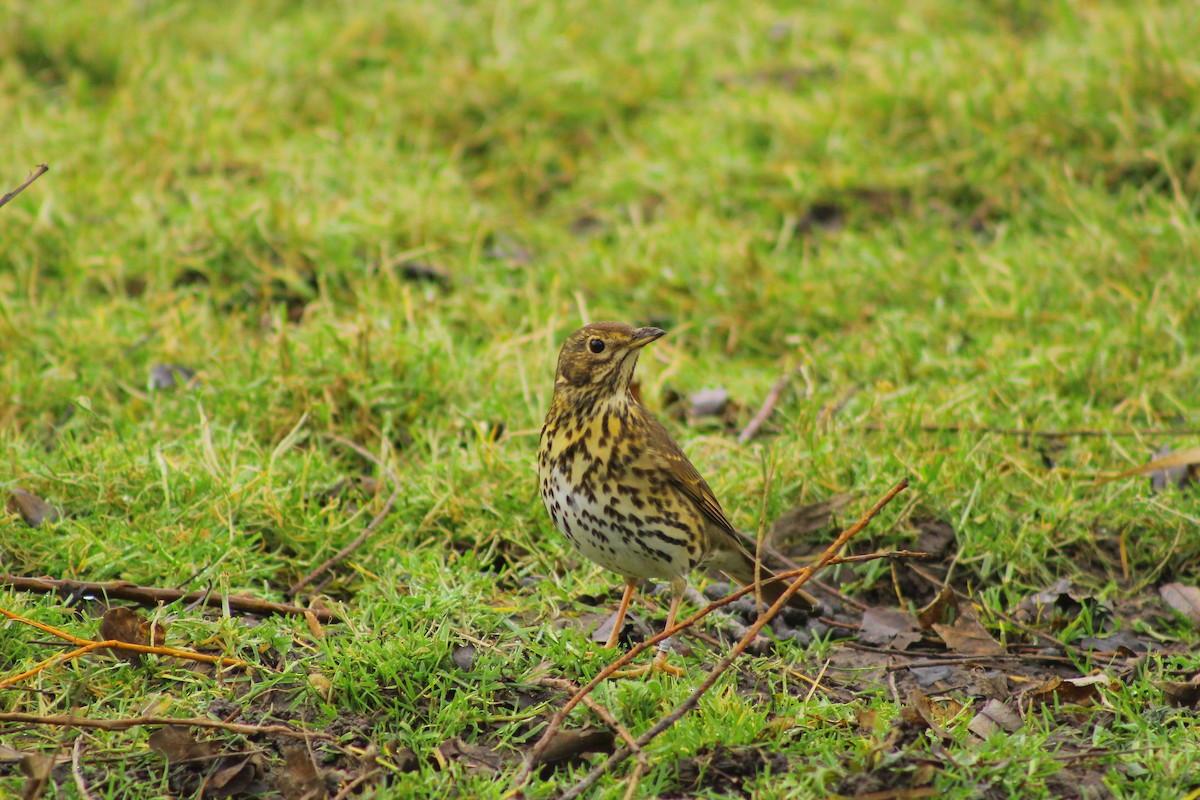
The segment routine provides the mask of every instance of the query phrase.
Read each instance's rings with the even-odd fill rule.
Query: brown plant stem
[[[282,615],[304,615],[311,612],[320,622],[338,622],[340,618],[335,612],[322,609],[309,609],[294,605],[268,601],[246,595],[219,595],[206,590],[185,591],[177,589],[142,586],[123,581],[92,582],[54,579],[46,577],[37,578],[0,574],[0,586],[8,586],[21,591],[48,593],[91,594],[132,601],[148,606],[152,606],[180,601],[246,613]]]
[[[49,169],[48,164],[40,164],[32,175],[28,179],[15,189],[8,193],[0,197],[0,207],[4,206],[18,195]]]

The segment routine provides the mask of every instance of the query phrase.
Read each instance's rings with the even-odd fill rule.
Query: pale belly
[[[595,498],[570,492],[568,481],[560,470],[554,468],[549,470],[542,483],[541,494],[546,508],[556,526],[583,555],[603,567],[628,577],[668,579],[686,575],[692,569],[692,560],[681,531],[657,521],[651,510],[637,508],[629,498],[616,493],[596,492]]]

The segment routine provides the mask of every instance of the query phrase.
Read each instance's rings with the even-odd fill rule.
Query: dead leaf
[[[1186,586],[1177,582],[1173,582],[1160,587],[1160,594],[1164,602],[1175,611],[1183,615],[1196,624],[1200,625],[1200,589],[1193,586]]]
[[[834,495],[823,501],[812,504],[797,506],[781,514],[772,524],[767,537],[767,543],[777,549],[784,551],[802,543],[811,536],[825,530],[831,523],[835,514],[848,505],[854,498],[853,494],[846,493]]]
[[[1074,591],[1068,578],[1058,580],[1051,589],[1025,597],[1014,610],[1014,616],[1018,621],[1031,625],[1045,627],[1052,631],[1060,629],[1074,620],[1085,610],[1090,610],[1094,621],[1111,617],[1111,608],[1091,595]]]
[[[161,646],[165,643],[165,623],[148,621],[137,609],[125,606],[111,607],[104,614],[99,625],[99,636],[102,641],[114,640],[131,644]],[[119,659],[135,666],[143,663],[143,654],[126,650],[108,648]]]
[[[1194,707],[1200,704],[1200,674],[1188,682],[1164,681],[1155,684],[1163,693],[1164,700],[1171,705],[1182,707]]]
[[[730,402],[729,392],[721,386],[716,388],[704,389],[690,395],[689,399],[690,405],[690,412],[692,416],[721,416]]]
[[[217,749],[211,741],[196,741],[187,729],[179,726],[168,726],[159,729],[149,736],[148,744],[151,750],[160,754],[172,765],[188,761],[209,759],[216,755]]]
[[[927,631],[932,630],[935,624],[951,624],[958,611],[958,603],[956,594],[952,587],[944,586],[937,596],[926,606],[917,612],[916,619],[921,629]]]
[[[921,639],[916,619],[911,614],[886,607],[874,606],[865,610],[860,627],[860,639],[869,644],[890,647],[897,650],[903,650]]]
[[[922,667],[910,667],[909,671],[916,679],[919,686],[925,689],[943,682],[949,682],[953,679],[962,675],[962,671],[955,666],[942,664]]]
[[[316,693],[320,697],[327,702],[331,700],[333,693],[333,683],[324,674],[319,671],[313,671],[308,674],[307,679],[308,684]]]
[[[8,501],[6,507],[9,512],[18,514],[27,525],[32,528],[38,528],[44,523],[53,523],[58,521],[61,517],[60,511],[51,504],[37,495],[19,488],[14,488]]]
[[[967,727],[973,733],[981,739],[986,739],[999,732],[1013,733],[1022,728],[1023,724],[1021,717],[1004,703],[997,700],[992,699],[972,718]]]
[[[151,368],[148,380],[148,390],[167,390],[175,388],[180,385],[190,389],[197,384],[195,370],[180,364],[156,364]]]
[[[447,761],[458,762],[471,771],[495,772],[501,769],[507,759],[494,749],[486,746],[470,744],[457,737],[441,744],[437,749],[437,759],[440,765]]]
[[[261,772],[261,760],[256,754],[245,758],[226,758],[214,773],[201,787],[201,796],[205,798],[227,798],[258,793],[260,787],[266,788],[259,779]]]
[[[1116,686],[1120,683],[1104,675],[1093,676],[1067,679],[1055,677],[1041,684],[1031,688],[1025,694],[1032,700],[1043,702],[1057,701],[1065,704],[1082,705],[1099,698],[1101,688]]]
[[[328,796],[328,792],[324,780],[307,747],[297,742],[282,747],[284,762],[282,767],[274,770],[271,777],[271,785],[287,800],[319,800]]]
[[[950,650],[960,655],[973,656],[989,656],[1005,654],[1006,650],[980,624],[972,608],[968,605],[960,606],[958,619],[951,625],[933,624],[933,629]]]
[[[20,762],[21,771],[26,777],[22,790],[22,800],[35,800],[43,795],[52,778],[52,772],[57,760],[52,754],[28,753]]]
[[[944,722],[954,717],[962,710],[962,706],[956,701],[951,700],[936,704],[926,695],[918,689],[914,688],[910,691],[907,703],[901,711],[901,717],[906,721],[927,727],[933,734],[944,741],[949,741],[951,737],[943,726]]]
[[[553,764],[575,760],[583,755],[596,752],[608,754],[614,752],[614,734],[609,730],[568,730],[560,729],[549,742],[538,763],[543,764]]]
[[[929,554],[932,558],[945,560],[956,551],[957,538],[954,529],[950,523],[936,518],[931,517],[914,520],[913,525],[920,532],[914,546],[915,550]]]
[[[1167,464],[1150,472],[1150,481],[1152,490],[1156,492],[1162,492],[1172,488],[1184,489],[1195,480],[1200,472],[1200,459],[1196,459],[1183,463],[1169,463],[1172,452],[1168,445],[1153,453],[1152,463]],[[1200,448],[1192,448],[1199,453]],[[1186,453],[1189,451],[1180,451]]]
[[[1148,652],[1149,648],[1132,630],[1126,629],[1111,635],[1102,637],[1084,637],[1074,644],[1083,650],[1106,652],[1114,652],[1121,656],[1129,657]]]

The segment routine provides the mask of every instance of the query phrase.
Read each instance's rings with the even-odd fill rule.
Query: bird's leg
[[[651,665],[632,668],[614,673],[614,677],[635,677],[643,675],[649,672],[662,672],[675,676],[681,676],[685,674],[683,669],[669,664],[666,660],[672,638],[668,637],[659,643],[656,655]],[[672,598],[666,625],[666,630],[674,626],[678,611],[687,586],[686,578],[678,577],[671,581]]]
[[[687,583],[685,578],[677,577],[671,581],[672,598],[665,627],[666,630],[674,627],[680,605],[686,591]],[[670,665],[666,661],[672,637],[668,637],[659,643],[657,653],[652,664],[652,670],[660,671],[681,677],[685,672],[681,668]]]
[[[629,604],[640,580],[633,577],[626,577],[624,592],[616,613],[614,624],[609,638],[603,647],[608,648],[615,647],[621,633]]]

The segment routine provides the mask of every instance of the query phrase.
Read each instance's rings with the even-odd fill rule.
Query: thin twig
[[[8,586],[21,591],[82,595],[93,595],[132,601],[149,607],[181,601],[246,613],[301,616],[311,612],[321,621],[327,623],[338,622],[340,618],[335,612],[322,609],[312,609],[264,600],[246,595],[222,595],[212,593],[210,589],[187,592],[177,589],[142,586],[123,581],[92,582],[54,579],[45,577],[37,578],[0,574],[0,586]]]
[[[392,509],[400,491],[400,487],[397,484],[381,510],[361,533],[351,542],[289,588],[286,594],[290,597],[295,597],[302,588],[355,551],[367,540]]]
[[[326,571],[343,560],[361,546],[373,533],[383,520],[391,511],[400,492],[400,484],[394,471],[381,460],[357,443],[336,435],[327,435],[328,438],[352,449],[381,468],[392,484],[393,490],[380,511],[360,534],[350,543],[290,587],[286,594],[290,597],[294,597],[308,584],[320,576]]]
[[[739,445],[745,444],[754,437],[771,416],[783,393],[792,380],[795,374],[796,370],[790,370],[775,381],[764,400],[763,405],[738,436],[737,441]]]
[[[815,563],[803,569],[771,607],[759,617],[730,653],[723,657],[694,691],[672,711],[636,740],[638,746],[643,747],[674,724],[697,705],[703,696],[751,643],[765,625],[781,610],[812,574],[830,562],[847,542],[864,529],[875,516],[898,494],[908,486],[908,479],[902,479],[852,526],[841,533]],[[611,756],[589,771],[587,775],[561,796],[561,800],[570,800],[579,796],[610,770],[632,755],[632,748],[626,747],[614,752]]]
[[[139,726],[177,726],[219,729],[245,735],[268,734],[303,739],[315,738],[330,741],[337,741],[337,737],[324,732],[299,730],[282,725],[254,725],[235,723],[208,718],[178,718],[162,716],[146,716],[117,719],[94,719],[68,715],[42,715],[18,712],[0,712],[0,722],[5,722],[99,729],[109,731],[120,731]]]
[[[97,649],[117,649],[140,653],[164,655],[200,662],[248,669],[251,665],[243,660],[205,654],[159,646],[143,645],[115,640],[98,641],[77,637],[58,629],[35,620],[30,619],[0,607],[0,614],[9,619],[31,626],[76,645],[78,649],[65,653],[60,653],[43,661],[26,671],[0,681],[0,688],[4,688],[34,675],[55,664],[75,658]]]
[[[1049,430],[1045,431],[966,424],[949,424],[943,425],[922,424],[908,427],[925,432],[946,433],[986,433],[1009,436],[1022,436],[1038,438],[1097,437],[1128,438],[1139,438],[1165,436],[1191,436],[1200,434],[1200,429],[1188,428],[1109,430],[1087,429]],[[856,427],[864,430],[881,431],[894,431],[902,426],[868,423]]]
[[[32,175],[28,179],[15,189],[0,198],[0,207],[2,207],[18,195],[49,169],[48,164],[40,164]]]
[[[85,800],[94,800],[87,787],[86,782],[82,773],[80,756],[83,742],[82,735],[75,740],[72,750],[72,773],[74,780],[82,798]]]

